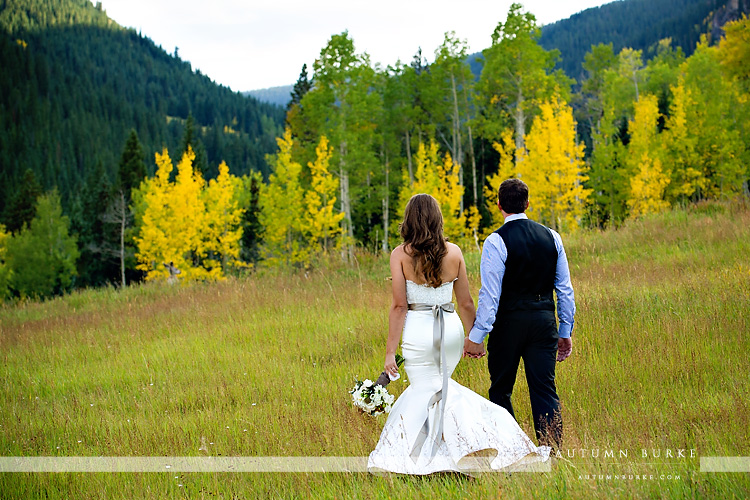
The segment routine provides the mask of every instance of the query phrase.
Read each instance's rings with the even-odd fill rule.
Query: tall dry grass
[[[267,271],[222,283],[175,286],[148,284],[120,291],[111,289],[85,291],[41,303],[31,302],[0,307],[0,350],[3,360],[0,400],[0,455],[14,456],[366,456],[376,443],[385,418],[366,418],[352,407],[347,393],[356,378],[373,377],[381,370],[390,299],[387,260],[364,255],[352,269],[329,266],[305,274]],[[558,366],[557,378],[565,425],[565,443],[550,474],[493,474],[471,479],[449,476],[383,479],[359,473],[140,474],[0,473],[0,496],[10,498],[43,497],[103,497],[336,498],[575,497],[746,497],[750,492],[748,473],[700,473],[698,456],[750,456],[748,351],[750,346],[750,212],[746,207],[721,205],[668,213],[610,231],[583,233],[565,238],[578,304],[572,357]],[[453,378],[483,395],[489,384],[485,361],[463,360]],[[514,399],[518,420],[527,433],[533,431],[524,376],[519,375]],[[479,289],[479,254],[466,254],[473,291]],[[695,450],[696,458],[666,457],[680,449]],[[388,388],[398,394],[405,386],[397,381]]]

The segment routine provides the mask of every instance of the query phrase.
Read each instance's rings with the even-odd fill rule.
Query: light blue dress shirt
[[[498,233],[493,233],[485,240],[480,264],[481,286],[475,323],[469,335],[470,340],[477,343],[482,343],[493,327],[502,290],[502,284],[507,256],[507,248],[503,240]],[[575,307],[574,296],[567,259],[560,235],[555,231],[548,228],[553,237],[558,254],[554,286],[556,292],[559,327],[558,331],[560,338],[570,338],[574,323]],[[505,219],[505,223],[520,219],[527,219],[525,213],[510,215]]]

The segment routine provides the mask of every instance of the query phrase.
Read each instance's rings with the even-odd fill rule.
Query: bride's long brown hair
[[[415,194],[408,202],[404,214],[404,219],[400,226],[400,233],[404,241],[405,252],[414,259],[414,268],[416,276],[423,275],[429,286],[436,287],[442,285],[441,272],[441,263],[447,252],[447,247],[443,232],[443,219],[439,204],[430,194]]]

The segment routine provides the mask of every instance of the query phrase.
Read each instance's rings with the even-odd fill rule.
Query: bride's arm
[[[389,332],[386,346],[385,367],[386,374],[394,375],[399,371],[395,360],[395,356],[401,336],[408,307],[406,295],[406,280],[404,276],[401,261],[404,253],[402,247],[398,246],[391,254],[390,261],[390,267],[392,279],[392,303],[389,314]]]
[[[475,320],[476,310],[470,290],[464,258],[459,248],[458,250],[459,258],[459,268],[457,280],[454,285],[454,289],[459,315],[463,324],[467,336],[471,330]]]

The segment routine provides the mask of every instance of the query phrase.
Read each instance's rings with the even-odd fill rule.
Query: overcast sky
[[[467,40],[472,53],[490,46],[492,33],[498,22],[505,20],[511,0],[490,1],[486,0],[379,0],[367,2],[354,0],[101,0],[107,15],[121,25],[134,28],[171,53],[178,47],[180,57],[215,81],[238,91],[294,84],[304,63],[310,68],[331,35],[348,30],[358,52],[368,52],[373,63],[394,64],[398,59],[408,63],[421,45],[423,55],[432,62],[434,51],[442,43],[445,31],[455,31],[458,37]],[[586,9],[607,3],[601,0],[526,0],[523,4],[526,10],[534,14],[540,25],[549,24]]]

